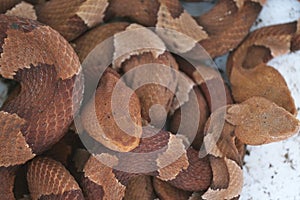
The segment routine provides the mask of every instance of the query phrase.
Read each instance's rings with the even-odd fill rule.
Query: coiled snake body
[[[87,0],[83,1],[71,0],[30,1],[34,6],[15,0],[7,0],[0,3],[0,21],[0,76],[5,79],[14,79],[18,84],[0,110],[0,192],[5,199],[17,199],[14,183],[17,172],[26,167],[28,191],[32,199],[152,199],[156,197],[163,199],[238,199],[243,185],[242,167],[245,144],[260,145],[285,139],[298,132],[300,122],[295,118],[296,108],[284,79],[275,69],[265,64],[273,57],[300,49],[300,24],[296,22],[268,27],[249,33],[250,28],[264,4],[264,0],[220,0],[210,11],[199,17],[191,17],[178,0]],[[192,57],[200,44],[205,49],[210,57],[215,58],[231,50],[226,67],[230,84],[230,89],[215,70],[200,63],[191,63],[179,57]],[[72,132],[70,141],[64,138],[75,117],[76,135]],[[101,59],[96,60],[93,51],[102,43]],[[151,63],[152,73],[137,68]],[[167,114],[150,110],[159,104]],[[57,157],[54,148],[64,148],[63,156]],[[180,132],[180,118],[188,119],[183,123],[185,133]],[[170,118],[168,128],[160,124],[166,117]],[[195,120],[197,125],[194,136],[190,134]],[[84,145],[73,143],[79,135]],[[178,51],[179,56],[167,50],[173,47]],[[141,84],[151,80],[158,80],[160,84],[153,83]],[[199,114],[195,111],[194,104],[200,109]],[[39,21],[23,18],[30,16]],[[96,91],[89,90],[94,84]],[[173,33],[180,33],[189,39]],[[153,27],[152,31],[144,27]],[[139,45],[144,48],[133,48]]]

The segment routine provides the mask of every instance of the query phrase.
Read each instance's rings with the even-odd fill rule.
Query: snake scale
[[[266,27],[249,32],[266,0],[219,0],[212,9],[200,16],[192,17],[182,6],[179,0],[31,0],[25,2],[18,0],[1,0],[0,6],[0,74],[2,79],[12,80],[17,83],[0,109],[0,192],[3,199],[75,199],[104,200],[133,199],[187,199],[191,200],[206,199],[239,199],[243,184],[242,168],[246,145],[261,145],[286,139],[298,132],[300,124],[296,117],[295,103],[284,79],[279,72],[266,63],[274,57],[300,49],[300,21]],[[229,52],[226,72],[230,84],[225,82],[215,69],[195,60],[199,45],[206,51],[205,55],[215,58]],[[93,55],[96,48],[102,56]],[[141,67],[150,65],[152,70]]]

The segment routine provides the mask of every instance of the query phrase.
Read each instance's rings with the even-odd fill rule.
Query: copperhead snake
[[[0,186],[0,192],[5,199],[19,199],[14,188],[16,173],[22,168],[26,168],[28,191],[32,199],[231,199],[238,199],[243,185],[242,167],[245,144],[260,145],[285,139],[298,132],[300,122],[295,118],[296,110],[295,105],[285,81],[278,71],[266,64],[272,57],[300,49],[300,21],[268,27],[249,33],[250,28],[264,4],[264,0],[221,0],[207,13],[198,17],[191,17],[177,0],[98,0],[72,1],[66,0],[28,1],[34,5],[16,0],[4,0],[0,5],[0,22],[0,76],[5,79],[14,79],[18,84],[0,110]],[[200,44],[212,59],[231,50],[227,65],[227,74],[231,85],[226,84],[216,70],[196,61],[191,63]],[[75,117],[76,132],[66,144],[64,138]],[[92,54],[95,48],[101,50],[101,60]],[[149,65],[153,68],[150,72],[146,69],[136,70],[140,66]],[[61,157],[56,156],[62,152],[55,152],[54,148],[65,149]],[[163,126],[166,116],[169,120],[169,126]],[[155,104],[166,111],[155,110]],[[74,146],[73,140],[83,140]],[[195,111],[195,104],[199,107],[200,112]],[[185,36],[175,34],[172,30]],[[187,119],[180,123],[181,118]]]

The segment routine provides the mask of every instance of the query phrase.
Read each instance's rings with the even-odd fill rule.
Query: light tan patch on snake
[[[127,27],[125,31],[118,33],[114,34],[114,45],[115,49],[113,59],[113,64],[115,68],[120,68],[122,63],[127,59],[128,59],[132,56],[136,55],[140,55],[147,52],[151,52],[155,58],[164,53],[166,48],[162,40],[154,33],[151,30],[137,24],[132,24]],[[127,45],[129,40],[131,45]]]
[[[102,163],[96,158],[92,156],[90,158],[85,165],[84,170],[85,174],[85,178],[86,177],[98,185],[101,185],[103,189],[104,193],[104,195],[103,199],[106,200],[117,199],[121,199],[125,195],[125,191],[126,187],[119,182],[116,178],[112,168],[107,166]]]
[[[175,49],[181,52],[186,52],[190,50],[195,46],[197,42],[208,38],[208,34],[204,31],[202,27],[198,25],[196,21],[185,11],[177,18],[173,18],[171,14],[166,5],[162,3],[159,9],[157,19],[157,23],[156,25],[158,34],[162,37],[171,48]]]
[[[234,0],[236,4],[239,9],[243,7],[245,2],[249,0]],[[251,0],[252,2],[256,2],[260,4],[262,7],[266,2],[266,0]]]
[[[243,172],[241,168],[239,167],[237,163],[236,163],[232,160],[225,158],[225,162],[227,166],[229,174],[229,184],[227,188],[225,189],[220,189],[214,190],[211,188],[209,188],[207,192],[206,191],[202,197],[204,199],[210,199],[208,200],[215,199],[231,199],[238,196],[241,193],[243,185]]]
[[[170,137],[167,150],[163,153],[159,155],[156,161],[159,168],[158,173],[159,171],[159,175],[158,178],[165,181],[174,179],[182,170],[186,170],[188,168],[189,164],[187,156],[185,147],[183,143],[183,139],[178,137],[171,134]],[[179,158],[174,161],[173,160],[175,158]],[[170,161],[173,161],[171,164]]]
[[[8,10],[5,14],[9,16],[16,16],[30,19],[35,20],[37,19],[36,10],[35,12],[34,6],[26,2],[22,2],[24,1],[21,2],[13,7],[12,9]]]
[[[24,136],[22,135],[21,128],[26,122],[25,120],[19,117],[15,114],[11,114],[1,111],[0,112],[0,125],[1,129],[0,136],[0,145],[1,149],[0,154],[0,166],[5,166],[5,167],[22,164],[35,156],[26,141]]]
[[[98,24],[103,22],[104,14],[105,16],[105,11],[108,6],[109,5],[108,0],[87,0],[79,7],[77,12],[76,13],[84,22],[88,27],[92,27]]]
[[[3,52],[0,59],[0,73],[3,77],[7,78],[12,79],[18,70],[35,66],[39,66],[40,63],[46,63],[49,65],[54,65],[58,76],[62,79],[67,79],[79,73],[80,67],[79,59],[76,55],[72,53],[71,46],[67,43],[63,37],[58,34],[52,29],[46,26],[40,26],[31,31],[27,33],[14,29],[10,29],[6,32],[7,36],[4,41],[3,47]],[[51,37],[45,37],[45,33],[53,36]],[[23,55],[19,56],[16,60],[16,55]],[[54,51],[48,51],[52,49]]]

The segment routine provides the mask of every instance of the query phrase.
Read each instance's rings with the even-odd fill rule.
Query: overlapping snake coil
[[[2,80],[13,80],[14,86],[0,110],[0,189],[1,199],[41,199],[88,200],[150,199],[208,200],[239,199],[243,184],[242,168],[245,145],[260,145],[283,140],[298,132],[300,124],[296,117],[296,106],[285,81],[278,71],[266,64],[274,57],[300,49],[300,21],[266,27],[249,32],[266,0],[219,0],[213,8],[199,17],[192,17],[177,0],[29,0],[1,0],[0,5],[0,73]],[[230,52],[227,64],[227,73],[229,84],[225,83],[209,58],[213,58]]]

